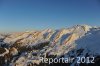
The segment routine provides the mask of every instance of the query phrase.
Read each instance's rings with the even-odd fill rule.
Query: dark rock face
[[[3,66],[5,63],[5,58],[4,57],[0,57],[0,66]]]
[[[7,51],[5,49],[0,47],[0,54],[2,54]]]

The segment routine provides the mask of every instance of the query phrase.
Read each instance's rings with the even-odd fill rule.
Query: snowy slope
[[[12,51],[16,54],[14,58],[10,59],[9,65],[12,66],[16,65],[19,66],[22,64],[21,66],[25,66],[26,65],[30,62],[30,64],[35,64],[33,63],[40,64],[41,61],[39,61],[39,57],[44,56],[42,57],[57,56],[55,57],[59,58],[63,56],[66,57],[64,58],[74,56],[75,58],[78,57],[87,56],[85,55],[89,54],[89,56],[94,56],[95,58],[100,55],[100,28],[98,27],[93,27],[86,25],[77,25],[69,28],[65,28],[57,30],[48,29],[40,31],[32,31],[28,32],[14,33],[10,34],[5,37],[5,35],[0,35],[0,39],[5,38],[0,42],[0,46],[4,48],[7,48],[9,51],[8,55],[9,54],[11,54],[10,52]],[[76,62],[76,58],[71,65],[70,63],[70,66],[72,66],[76,64],[77,66]],[[17,51],[10,50],[8,49],[12,49],[10,48],[15,48],[16,50]],[[82,66],[79,64],[78,64],[78,65]],[[19,55],[18,53],[19,51]]]

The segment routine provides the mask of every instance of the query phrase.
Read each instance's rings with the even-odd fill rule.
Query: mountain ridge
[[[20,33],[13,33],[9,35],[2,35],[1,33],[0,38],[1,39],[3,39],[0,42],[0,47],[7,48],[10,52],[9,48],[15,48],[16,50],[15,54],[21,53],[19,58],[18,60],[15,60],[15,62],[13,61],[16,57],[11,60],[10,65],[12,66],[18,64],[16,65],[20,65],[21,64],[17,61],[19,60],[20,61],[23,59],[20,59],[22,56],[24,59],[25,60],[32,62],[33,64],[37,62],[34,62],[27,57],[30,55],[26,55],[29,54],[30,54],[31,57],[29,58],[35,58],[35,57],[37,58],[41,56],[42,55],[43,57],[52,56],[52,55],[57,57],[57,58],[62,56],[67,57],[71,57],[69,56],[73,55],[78,57],[85,56],[85,58],[88,53],[90,58],[90,56],[94,56],[95,58],[98,57],[94,55],[100,55],[100,51],[98,50],[100,50],[99,46],[100,42],[100,28],[98,27],[94,27],[86,25],[76,25],[70,28],[66,28],[55,30],[50,29],[46,29],[41,31],[28,31]],[[76,64],[76,60],[71,64],[69,65],[71,66]],[[39,56],[37,56],[31,55],[35,53],[36,54]],[[23,64],[27,64],[26,61],[25,63],[21,63]],[[26,53],[28,54],[24,54],[24,57],[23,54],[24,53]],[[25,59],[25,55],[27,58]],[[13,53],[12,55],[14,55]],[[37,59],[33,59],[35,60]],[[21,66],[23,66],[22,64]],[[72,52],[73,51],[75,52]]]

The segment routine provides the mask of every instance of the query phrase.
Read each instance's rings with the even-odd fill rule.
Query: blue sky
[[[100,0],[0,0],[0,32],[6,32],[21,31],[32,30],[36,29],[34,30],[39,30],[48,28],[57,29],[71,26],[79,24],[86,24],[94,26],[100,26]]]

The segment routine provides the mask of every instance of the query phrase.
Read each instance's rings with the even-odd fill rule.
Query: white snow
[[[30,61],[34,63],[35,62],[37,62],[37,64],[41,62],[37,60],[38,59],[32,60],[32,58],[37,58],[41,55],[46,55],[48,52],[48,55],[57,55],[57,57],[59,57],[63,55],[65,55],[65,57],[68,57],[67,53],[68,54],[70,53],[70,55],[78,56],[77,55],[76,51],[80,49],[84,49],[83,54],[82,52],[82,56],[86,54],[86,53],[90,53],[94,55],[96,54],[100,55],[100,28],[96,27],[96,28],[86,25],[77,25],[75,26],[70,28],[66,28],[57,30],[48,29],[41,31],[25,32],[17,34],[16,32],[16,34],[12,34],[9,36],[5,38],[4,42],[12,45],[16,42],[20,44],[20,46],[24,46],[31,47],[36,46],[42,43],[44,43],[48,41],[49,42],[50,40],[50,44],[42,49],[43,50],[37,50],[32,49],[34,50],[29,52],[31,53],[27,52],[26,51],[26,55],[27,55],[29,56],[25,56],[21,55],[18,59],[18,60],[15,61],[16,64],[20,66],[24,66],[28,62]],[[32,53],[36,53],[35,52],[36,51],[36,52],[39,55],[37,56],[36,57],[32,55]],[[71,53],[72,49],[73,50],[75,50],[74,53]],[[75,62],[71,65],[73,66],[76,62]],[[7,53],[9,53],[8,50]],[[0,55],[1,56],[5,55],[3,54],[4,55]],[[18,54],[17,50],[16,51]],[[14,54],[16,54],[15,52]]]

